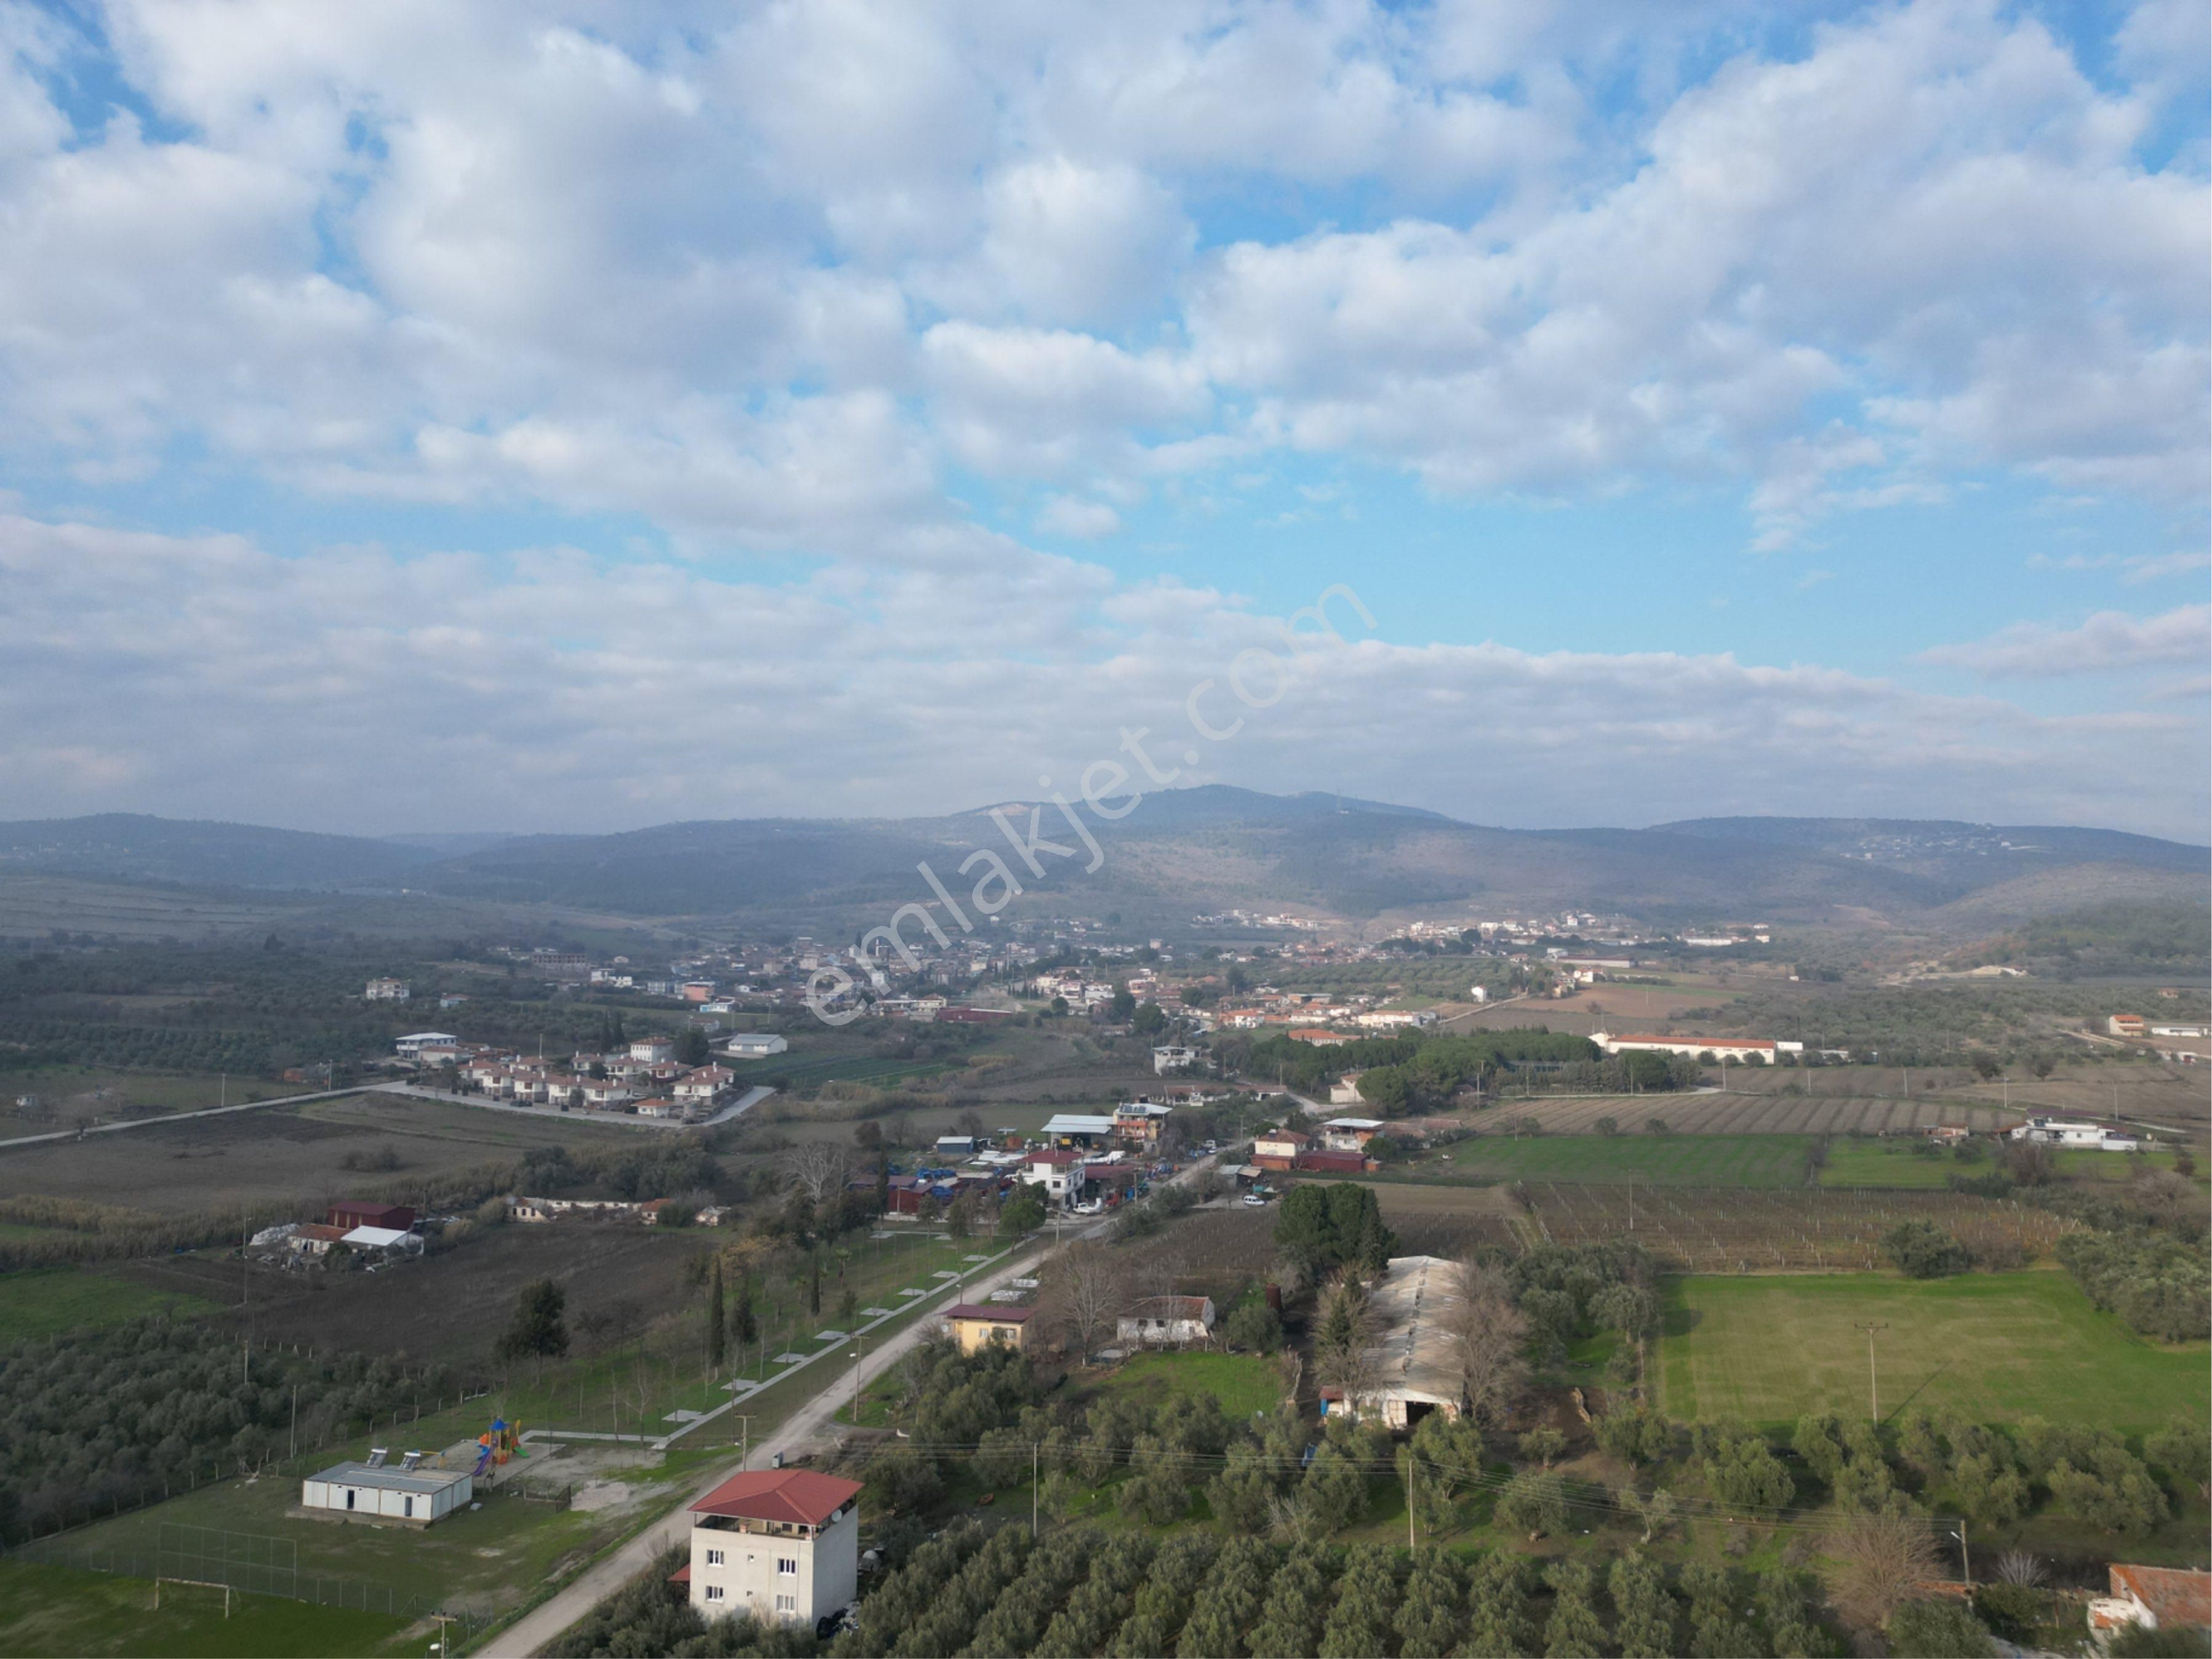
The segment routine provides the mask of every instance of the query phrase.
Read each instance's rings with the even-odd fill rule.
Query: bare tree
[[[1478,1419],[1494,1424],[1502,1422],[1526,1381],[1528,1322],[1511,1299],[1509,1283],[1501,1269],[1486,1264],[1462,1262],[1456,1268],[1452,1286],[1454,1299],[1443,1310],[1443,1322],[1459,1363],[1467,1408]]]
[[[1098,1346],[1101,1334],[1114,1329],[1128,1293],[1120,1260],[1103,1245],[1088,1243],[1072,1245],[1061,1255],[1053,1287],[1053,1302],[1060,1324],[1071,1340],[1079,1360],[1086,1360]]]
[[[1862,1628],[1883,1626],[1897,1608],[1919,1594],[1923,1584],[1939,1577],[1941,1570],[1926,1519],[1885,1510],[1853,1515],[1836,1535],[1828,1553],[1832,1557],[1832,1598],[1848,1622]]]
[[[1155,1248],[1140,1253],[1133,1275],[1133,1292],[1139,1297],[1164,1297],[1174,1295],[1185,1264],[1179,1252]]]
[[[826,1196],[842,1188],[848,1168],[848,1150],[829,1140],[805,1140],[794,1143],[783,1155],[781,1165],[798,1189],[805,1194],[810,1204],[819,1209]]]
[[[2029,1588],[2039,1587],[2047,1582],[2048,1575],[2045,1566],[2039,1559],[2027,1552],[2015,1549],[2004,1552],[1998,1559],[1996,1570],[1997,1579],[2002,1582]]]

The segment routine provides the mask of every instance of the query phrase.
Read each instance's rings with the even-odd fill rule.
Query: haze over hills
[[[943,817],[892,820],[744,819],[664,824],[615,835],[365,838],[128,815],[0,824],[0,874],[225,890],[433,896],[451,901],[572,907],[640,916],[752,915],[837,927],[870,908],[927,896],[916,866],[927,860],[957,894],[970,884],[958,866],[980,848],[1006,856],[1031,892],[1022,904],[1163,919],[1220,908],[1293,908],[1362,921],[1395,910],[1464,905],[1486,913],[1570,906],[1619,910],[1658,922],[1729,919],[1831,920],[1845,912],[1940,921],[1947,906],[1972,926],[2018,920],[2103,900],[2198,902],[2212,866],[2212,849],[2095,829],[1890,820],[1723,817],[1637,829],[1504,830],[1466,823],[1431,811],[1316,792],[1284,797],[1209,785],[1156,793],[1116,823],[1086,817],[1103,861],[1046,856],[1047,878],[1030,880],[987,807]],[[1038,816],[1038,834],[1073,847],[1077,838],[1049,802]],[[1006,822],[1026,830],[1033,802],[998,805]]]

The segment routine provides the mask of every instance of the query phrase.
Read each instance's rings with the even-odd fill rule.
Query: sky
[[[1629,825],[1738,812],[2081,823],[2209,840],[2208,29],[2203,0],[2110,5],[1408,4],[657,4],[152,0],[32,7],[0,0],[0,818],[132,811],[345,831],[608,831],[690,817],[933,815],[1010,797],[1227,783],[1391,799],[1504,826]]]

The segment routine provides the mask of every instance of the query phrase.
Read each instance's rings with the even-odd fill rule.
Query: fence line
[[[176,1549],[166,1542],[153,1553],[92,1548],[47,1540],[8,1550],[5,1557],[28,1563],[153,1581],[186,1582],[220,1587],[239,1593],[411,1620],[435,1618],[458,1626],[467,1641],[495,1615],[445,1608],[432,1598],[400,1593],[392,1586],[342,1576],[301,1571],[295,1565],[277,1565],[278,1546],[296,1555],[292,1540],[224,1533],[216,1554],[204,1553],[204,1540],[182,1540]],[[268,1546],[269,1560],[239,1559],[232,1552],[242,1547],[250,1558],[255,1544]],[[179,1528],[183,1532],[212,1534],[218,1529]]]

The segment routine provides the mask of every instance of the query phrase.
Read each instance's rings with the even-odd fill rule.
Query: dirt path
[[[2,1140],[0,1150],[63,1142],[129,1130],[164,1126],[184,1121],[377,1091],[377,1085],[363,1085],[149,1116]]]

